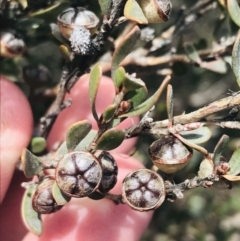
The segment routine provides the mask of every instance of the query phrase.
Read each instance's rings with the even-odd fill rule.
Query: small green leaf
[[[75,149],[75,151],[82,151],[86,149],[91,143],[94,139],[97,134],[97,131],[95,130],[91,130],[88,134],[78,145]]]
[[[112,0],[98,0],[101,10],[104,15],[107,14],[111,6],[112,2]]]
[[[114,127],[120,124],[121,122],[121,120],[119,119],[114,119],[113,124],[112,122],[112,127]]]
[[[240,27],[240,8],[238,4],[237,0],[227,0],[227,6],[229,14],[234,23]]]
[[[239,148],[235,150],[229,162],[230,169],[227,174],[230,175],[236,176],[236,175],[240,174],[240,146]]]
[[[34,184],[36,185],[31,185],[25,192],[22,200],[21,209],[21,215],[24,222],[24,223],[29,230],[36,235],[39,236],[41,235],[43,231],[43,227],[41,218],[40,214],[35,211],[32,206],[32,197],[36,190],[38,185]]]
[[[116,105],[114,104],[110,105],[109,105],[103,113],[102,116],[103,120],[105,123],[112,119],[116,110]]]
[[[222,155],[222,153],[227,144],[228,144],[229,138],[227,135],[223,135],[219,141],[218,142],[214,150],[214,152],[213,161],[215,165],[218,164]]]
[[[123,131],[119,129],[113,128],[108,130],[107,130],[99,139],[96,144],[96,149],[103,150],[110,150],[114,149],[120,145],[123,141],[125,139],[125,135]]]
[[[92,109],[92,113],[96,121],[98,121],[98,116],[95,107],[95,103],[96,97],[98,90],[99,85],[102,74],[102,69],[100,65],[98,64],[96,64],[92,69],[90,73],[89,91],[89,95],[91,107]]]
[[[124,68],[123,67],[119,67],[118,69],[117,67],[116,73],[115,71],[114,78],[115,78],[114,81],[116,87],[119,88],[123,85],[124,80],[126,77],[126,73]]]
[[[32,138],[30,145],[31,147],[31,151],[34,153],[40,153],[45,150],[46,146],[46,142],[45,138],[41,137],[36,137]]]
[[[52,187],[52,192],[54,199],[58,205],[62,206],[66,204],[70,201],[71,197],[70,197],[63,193],[59,187],[58,186],[56,182],[57,181],[55,181]]]
[[[117,47],[114,53],[112,61],[112,68],[111,72],[112,74],[112,78],[114,82],[114,85],[117,86],[117,85],[115,82],[115,77],[116,71],[119,65],[130,52],[132,52],[133,48],[140,37],[140,30],[138,26],[135,26],[132,30],[122,41]]]
[[[129,91],[129,92],[125,94],[124,99],[125,100],[129,100],[131,102],[131,106],[130,110],[134,109],[136,107],[142,103],[144,100],[145,102],[148,92],[146,87],[144,87],[133,91]]]
[[[234,74],[235,74],[238,85],[240,86],[240,31],[239,31],[235,42],[233,47],[232,58],[232,66]],[[240,21],[240,17],[239,15],[239,19]]]
[[[200,57],[199,56],[197,51],[191,43],[185,43],[184,46],[185,51],[189,59],[195,63],[196,63],[200,65],[201,63],[202,62]]]
[[[124,8],[124,16],[128,19],[136,22],[140,24],[148,24],[148,21],[145,16],[141,8],[136,0],[127,0],[127,1]]]
[[[204,143],[209,140],[212,134],[210,129],[207,127],[200,127],[200,128],[193,130],[187,131],[183,131],[179,133],[183,138],[188,140],[189,141],[193,143],[198,144]]]
[[[23,170],[24,173],[27,178],[30,178],[34,176],[34,175],[38,175],[43,169],[43,165],[41,159],[36,156],[29,151],[28,149],[24,149],[22,153],[21,159]]]
[[[145,87],[145,83],[140,79],[128,74],[126,74],[123,82],[124,90],[124,92],[126,92],[138,89],[144,87]]]
[[[162,92],[168,83],[170,79],[170,75],[169,77],[168,75],[162,83],[158,90],[148,99],[144,102],[139,105],[135,108],[131,110],[127,113],[120,116],[119,116],[120,118],[124,117],[128,117],[137,116],[142,114],[146,112],[156,103],[160,96]]]
[[[92,125],[88,120],[84,120],[75,123],[70,126],[67,132],[66,139],[66,144],[69,151],[74,150],[78,144],[82,141],[82,139],[86,137],[86,136],[90,131],[92,129]]]

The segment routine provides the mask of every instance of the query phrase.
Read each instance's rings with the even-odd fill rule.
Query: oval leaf
[[[92,109],[92,113],[96,121],[98,121],[98,116],[95,107],[95,103],[96,97],[98,90],[99,85],[102,74],[102,69],[100,65],[98,64],[96,64],[92,69],[90,73],[89,91],[89,95],[91,107]]]
[[[133,91],[129,91],[129,92],[125,94],[124,99],[125,100],[129,100],[131,102],[131,106],[130,110],[134,109],[136,107],[142,103],[146,100],[147,94],[148,92],[146,87],[144,87]]]
[[[185,139],[196,144],[199,144],[204,143],[210,139],[211,135],[212,134],[210,129],[207,127],[203,127],[193,130],[180,132],[180,135]]]
[[[145,83],[140,79],[128,74],[126,74],[123,82],[124,90],[125,93],[129,91],[135,90],[140,88],[145,87]]]
[[[148,21],[145,16],[141,8],[136,0],[127,0],[127,1],[124,8],[124,16],[128,19],[136,22],[140,24],[148,24]]]
[[[115,86],[117,86],[115,82],[115,79],[116,71],[119,65],[130,52],[132,52],[133,48],[140,37],[141,32],[138,26],[135,26],[132,30],[122,41],[117,47],[114,53],[112,61],[112,68],[111,72],[112,74],[112,78],[114,82]]]
[[[232,65],[233,71],[236,77],[238,85],[240,86],[240,66],[239,68],[240,64],[240,32],[239,30],[238,35],[235,42],[233,47],[232,58]],[[240,15],[239,18],[240,20]]]
[[[236,176],[236,175],[240,174],[240,147],[236,150],[235,150],[229,162],[230,169],[227,174],[230,175]]]
[[[119,69],[118,67],[115,73],[115,80],[114,78],[115,85],[118,89],[119,88],[123,85],[124,80],[126,77],[126,73],[124,68],[123,67],[119,67]]]
[[[92,142],[97,134],[97,131],[95,130],[91,130],[88,134],[79,144],[75,149],[77,151],[82,151],[86,149]]]
[[[43,227],[41,218],[40,214],[35,211],[32,206],[32,197],[36,190],[38,185],[34,184],[36,185],[31,185],[25,192],[22,200],[21,209],[21,215],[24,222],[24,223],[29,230],[36,235],[39,236],[41,235],[43,231]]]
[[[218,164],[222,155],[222,153],[227,144],[229,140],[229,137],[227,135],[223,135],[219,141],[218,142],[214,150],[214,152],[213,161],[215,165]]]
[[[69,151],[74,150],[78,144],[82,141],[82,139],[86,137],[86,136],[90,131],[92,129],[92,125],[88,120],[84,120],[73,124],[70,126],[67,132],[66,139],[66,144]]]
[[[227,6],[229,14],[234,23],[240,27],[240,8],[238,4],[237,0],[227,0]]]
[[[111,6],[112,2],[112,0],[98,0],[101,10],[104,15],[107,14]]]
[[[96,144],[96,149],[103,150],[110,150],[114,149],[120,145],[123,141],[125,139],[125,135],[123,131],[118,129],[113,128],[108,130],[101,136]]]
[[[68,196],[61,191],[56,182],[55,181],[52,187],[52,193],[55,200],[58,205],[64,205],[68,203],[70,201],[71,197]]]
[[[36,137],[32,138],[30,145],[31,147],[31,151],[34,153],[40,153],[44,151],[46,147],[46,142],[45,138],[41,137]]]
[[[34,175],[38,175],[43,169],[43,165],[41,159],[36,156],[29,151],[28,149],[24,149],[22,153],[21,160],[23,168],[23,171],[26,177],[29,178],[33,177]]]
[[[170,79],[170,76],[167,76],[162,83],[158,90],[148,99],[144,102],[139,105],[135,108],[131,110],[127,113],[120,116],[119,116],[120,118],[124,117],[128,117],[137,116],[142,114],[146,112],[156,103],[160,96],[162,92],[168,83]]]
[[[112,119],[114,116],[114,114],[116,110],[116,105],[114,104],[110,105],[109,105],[103,113],[102,116],[102,118],[105,123]]]

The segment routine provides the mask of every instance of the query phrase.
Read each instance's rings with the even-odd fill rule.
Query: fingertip
[[[32,134],[33,120],[31,109],[27,99],[21,90],[13,83],[2,76],[0,76],[0,84],[1,112],[0,147],[0,161],[1,165],[0,174],[1,181],[0,200],[2,201],[6,191],[11,179],[16,163],[20,157],[22,151],[28,144]]]

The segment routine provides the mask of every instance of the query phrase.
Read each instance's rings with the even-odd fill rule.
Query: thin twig
[[[170,201],[174,201],[174,200],[183,198],[183,194],[182,192],[187,190],[199,187],[203,187],[206,188],[212,186],[214,183],[219,181],[219,177],[216,175],[214,174],[204,179],[197,177],[197,176],[191,179],[187,179],[183,182],[178,184],[174,184],[169,181],[165,181],[166,192],[167,198]]]
[[[240,93],[238,93],[238,94],[234,96],[230,96],[216,101],[206,106],[188,114],[182,115],[181,115],[174,117],[174,124],[185,124],[197,122],[206,121],[205,118],[216,113],[229,109],[231,109],[240,105]],[[152,123],[151,127],[153,128],[162,127],[167,127],[168,121],[169,120],[165,120],[163,121],[159,121]]]
[[[240,92],[234,95],[221,99],[195,111],[190,113],[177,116],[174,117],[174,126],[179,124],[184,125],[186,124],[199,122],[207,124],[215,125],[223,127],[239,129],[240,124],[237,120],[229,121],[223,121],[205,120],[209,116],[225,110],[240,106]],[[125,132],[126,138],[130,138],[142,134],[148,134],[165,135],[169,134],[168,123],[169,125],[169,121],[167,118],[166,120],[158,121],[149,124],[147,128],[143,129],[139,127],[139,125],[132,126],[132,127],[124,130]]]
[[[178,62],[189,64],[193,63],[188,57],[187,55],[183,54],[172,54],[168,53],[165,55],[158,57],[150,56],[146,56],[148,55],[148,51],[138,51],[136,55],[134,52],[125,58],[121,65],[124,66],[131,64],[133,64],[146,67],[147,66],[153,66],[167,64]],[[221,44],[216,45],[213,49],[209,49],[198,51],[198,54],[203,61],[208,61],[209,56],[213,59],[217,59],[217,57],[222,56],[229,54],[230,56],[232,49],[232,47],[235,41],[235,37],[232,37],[225,42]]]
[[[70,105],[70,102],[66,102],[64,105],[63,103],[66,92],[66,88],[65,87],[67,78],[66,78],[69,73],[69,66],[66,64],[63,69],[61,78],[60,83],[60,89],[55,101],[53,105],[52,104],[52,108],[50,111],[46,116],[41,118],[40,123],[41,121],[40,130],[40,136],[47,138],[50,131],[58,115],[61,111],[62,110]]]

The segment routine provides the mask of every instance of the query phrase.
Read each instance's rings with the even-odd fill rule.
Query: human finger
[[[28,144],[32,134],[33,123],[33,119],[31,109],[27,99],[20,89],[13,83],[2,76],[0,76],[0,85],[1,111],[0,115],[1,119],[0,138],[0,166],[1,164],[0,173],[0,202],[2,201],[8,187],[17,162],[19,159],[22,151]]]

